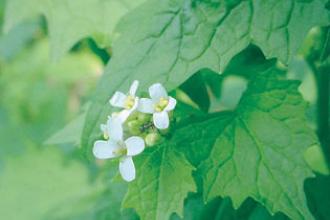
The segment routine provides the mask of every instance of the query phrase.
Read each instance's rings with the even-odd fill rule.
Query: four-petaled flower
[[[145,147],[144,140],[140,137],[134,136],[127,139],[123,142],[123,131],[122,122],[120,118],[116,117],[109,117],[106,127],[104,131],[109,139],[105,141],[103,140],[99,140],[94,143],[93,152],[94,156],[99,159],[108,159],[113,158],[120,157],[119,171],[123,179],[127,181],[131,181],[135,179],[135,167],[133,162],[132,157],[139,154],[143,151]]]
[[[124,108],[118,115],[122,122],[126,121],[130,114],[135,111],[138,105],[139,98],[135,96],[136,92],[138,88],[139,82],[136,80],[135,80],[130,87],[128,95],[118,91],[117,90],[110,100],[110,104],[113,106],[121,108]]]
[[[174,109],[176,105],[176,101],[173,97],[169,96],[168,96],[167,92],[163,86],[159,83],[156,83],[149,87],[149,94],[151,98],[151,99],[146,98],[142,98],[139,100],[138,111],[145,113],[153,114],[153,122],[156,128],[161,129],[165,129],[169,127],[169,117],[168,112]]]

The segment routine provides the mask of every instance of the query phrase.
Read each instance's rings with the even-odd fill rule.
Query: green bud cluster
[[[147,146],[151,147],[157,144],[161,141],[163,135],[165,135],[168,133],[169,129],[162,130],[158,130],[154,125],[152,119],[152,115],[139,112],[135,112],[128,118],[125,124],[125,132],[129,133],[130,135],[139,136],[143,137]]]

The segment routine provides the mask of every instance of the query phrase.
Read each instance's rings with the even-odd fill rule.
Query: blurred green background
[[[73,49],[72,53],[66,55],[58,62],[51,62],[49,58],[49,45],[46,32],[46,27],[43,18],[39,18],[20,24],[8,33],[0,35],[0,219],[14,220],[19,219],[112,219],[120,215],[119,210],[120,201],[125,189],[125,185],[112,183],[113,194],[108,188],[110,177],[110,171],[102,176],[93,164],[87,164],[80,159],[77,143],[71,142],[79,138],[81,126],[75,126],[66,133],[67,141],[60,138],[60,142],[69,142],[65,145],[55,146],[46,142],[50,137],[78,115],[81,115],[98,78],[102,72],[104,65],[101,58],[93,53],[90,41],[86,40],[78,45]],[[0,1],[0,27],[3,22],[4,1]],[[82,125],[82,115],[75,120]],[[111,199],[107,198],[111,194]]]
[[[49,57],[49,46],[46,23],[43,17],[29,20],[17,26],[8,33],[0,35],[0,219],[12,220],[65,219],[138,219],[132,210],[120,210],[120,204],[127,185],[121,181],[111,179],[116,174],[109,163],[102,166],[85,161],[80,155],[79,146],[80,135],[84,119],[84,113],[97,82],[109,57],[107,51],[99,49],[91,39],[85,39],[77,44],[74,48],[57,62],[51,61]],[[210,105],[210,112],[234,108],[246,86],[247,81],[244,75],[254,71],[257,60],[248,60],[262,55],[256,48],[250,48],[233,59],[223,77],[217,78],[219,84],[211,86],[215,89],[209,103],[194,103],[182,93],[180,98],[193,105]],[[272,219],[265,209],[251,201],[247,201],[237,213],[232,209],[230,201],[217,199],[204,207],[198,195],[192,195],[186,203],[184,219]],[[330,213],[326,207],[330,199],[329,192],[318,193],[315,188],[330,184],[329,178],[323,175],[328,173],[320,148],[313,147],[306,154],[306,160],[318,174],[318,178],[310,181],[306,185],[306,190],[312,212],[320,219],[329,219]],[[307,101],[311,104],[308,113],[311,126],[316,129],[316,102],[317,96],[316,81],[312,71],[303,57],[299,55],[289,66],[289,78],[302,80],[301,91]],[[314,39],[312,34],[306,41],[301,53],[308,54]],[[3,22],[4,1],[0,0],[0,28]],[[272,218],[281,219],[286,217],[279,215]],[[203,77],[209,74],[202,72]],[[177,218],[174,214],[173,219]]]

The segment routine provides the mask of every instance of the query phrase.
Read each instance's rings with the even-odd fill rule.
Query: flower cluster
[[[100,126],[105,140],[99,140],[94,143],[93,152],[94,156],[99,159],[103,159],[120,158],[119,169],[122,178],[127,181],[131,181],[135,179],[135,166],[132,157],[141,153],[142,153],[145,148],[145,141],[148,145],[152,145],[157,140],[158,130],[168,129],[170,122],[170,112],[176,107],[176,100],[172,97],[168,95],[164,87],[159,83],[154,84],[149,87],[149,92],[150,98],[140,98],[136,96],[139,82],[134,80],[127,94],[117,91],[110,100],[110,104],[115,107],[121,108],[120,112],[115,112],[110,116],[108,118],[107,123]],[[125,133],[128,138],[124,140]]]

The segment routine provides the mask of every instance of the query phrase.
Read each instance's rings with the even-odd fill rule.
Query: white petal
[[[129,116],[137,109],[139,101],[139,99],[140,98],[136,97],[135,98],[134,104],[131,109],[125,109],[116,114],[115,116],[119,118],[122,124],[126,121]]]
[[[143,113],[147,113],[152,114],[154,112],[154,108],[153,105],[154,105],[152,100],[147,98],[141,98],[139,101],[138,107],[138,111],[142,112]]]
[[[163,112],[157,112],[153,114],[153,122],[156,128],[161,129],[165,129],[169,127],[169,117],[167,112],[165,111],[161,111]]]
[[[136,92],[138,88],[139,83],[136,79],[135,82],[134,80],[130,87],[129,93],[131,96],[135,96]]]
[[[124,157],[120,159],[119,170],[121,175],[124,180],[129,182],[135,179],[135,168],[134,163],[132,159],[132,157]]]
[[[117,155],[114,153],[115,151],[118,147],[118,145],[113,142],[109,141],[103,141],[99,140],[94,143],[93,149],[93,153],[96,158],[101,159],[107,159],[116,157]]]
[[[169,102],[167,106],[166,106],[164,110],[166,111],[170,111],[174,109],[176,105],[177,102],[175,98],[171,97],[170,96],[168,100]]]
[[[109,135],[110,139],[117,141],[119,141],[123,140],[123,130],[121,118],[117,116],[109,118],[108,123],[107,123]]]
[[[130,110],[133,112],[135,110],[136,110],[139,104],[139,99],[140,98],[136,97],[134,99],[134,104]]]
[[[140,137],[134,136],[125,140],[125,142],[127,150],[127,155],[130,156],[138,155],[139,154],[144,150],[145,146],[144,140]]]
[[[117,107],[124,108],[126,99],[127,97],[124,93],[120,92],[116,91],[118,92],[115,92],[115,93],[110,100],[110,104],[113,106]]]
[[[106,124],[102,124],[101,123],[100,128],[103,133],[107,132],[107,125]]]
[[[124,123],[130,115],[132,112],[130,109],[125,109],[121,111],[115,116],[119,118],[122,123]]]
[[[149,87],[149,94],[152,99],[154,102],[158,102],[160,98],[166,98],[168,97],[166,89],[159,83],[156,83]]]

